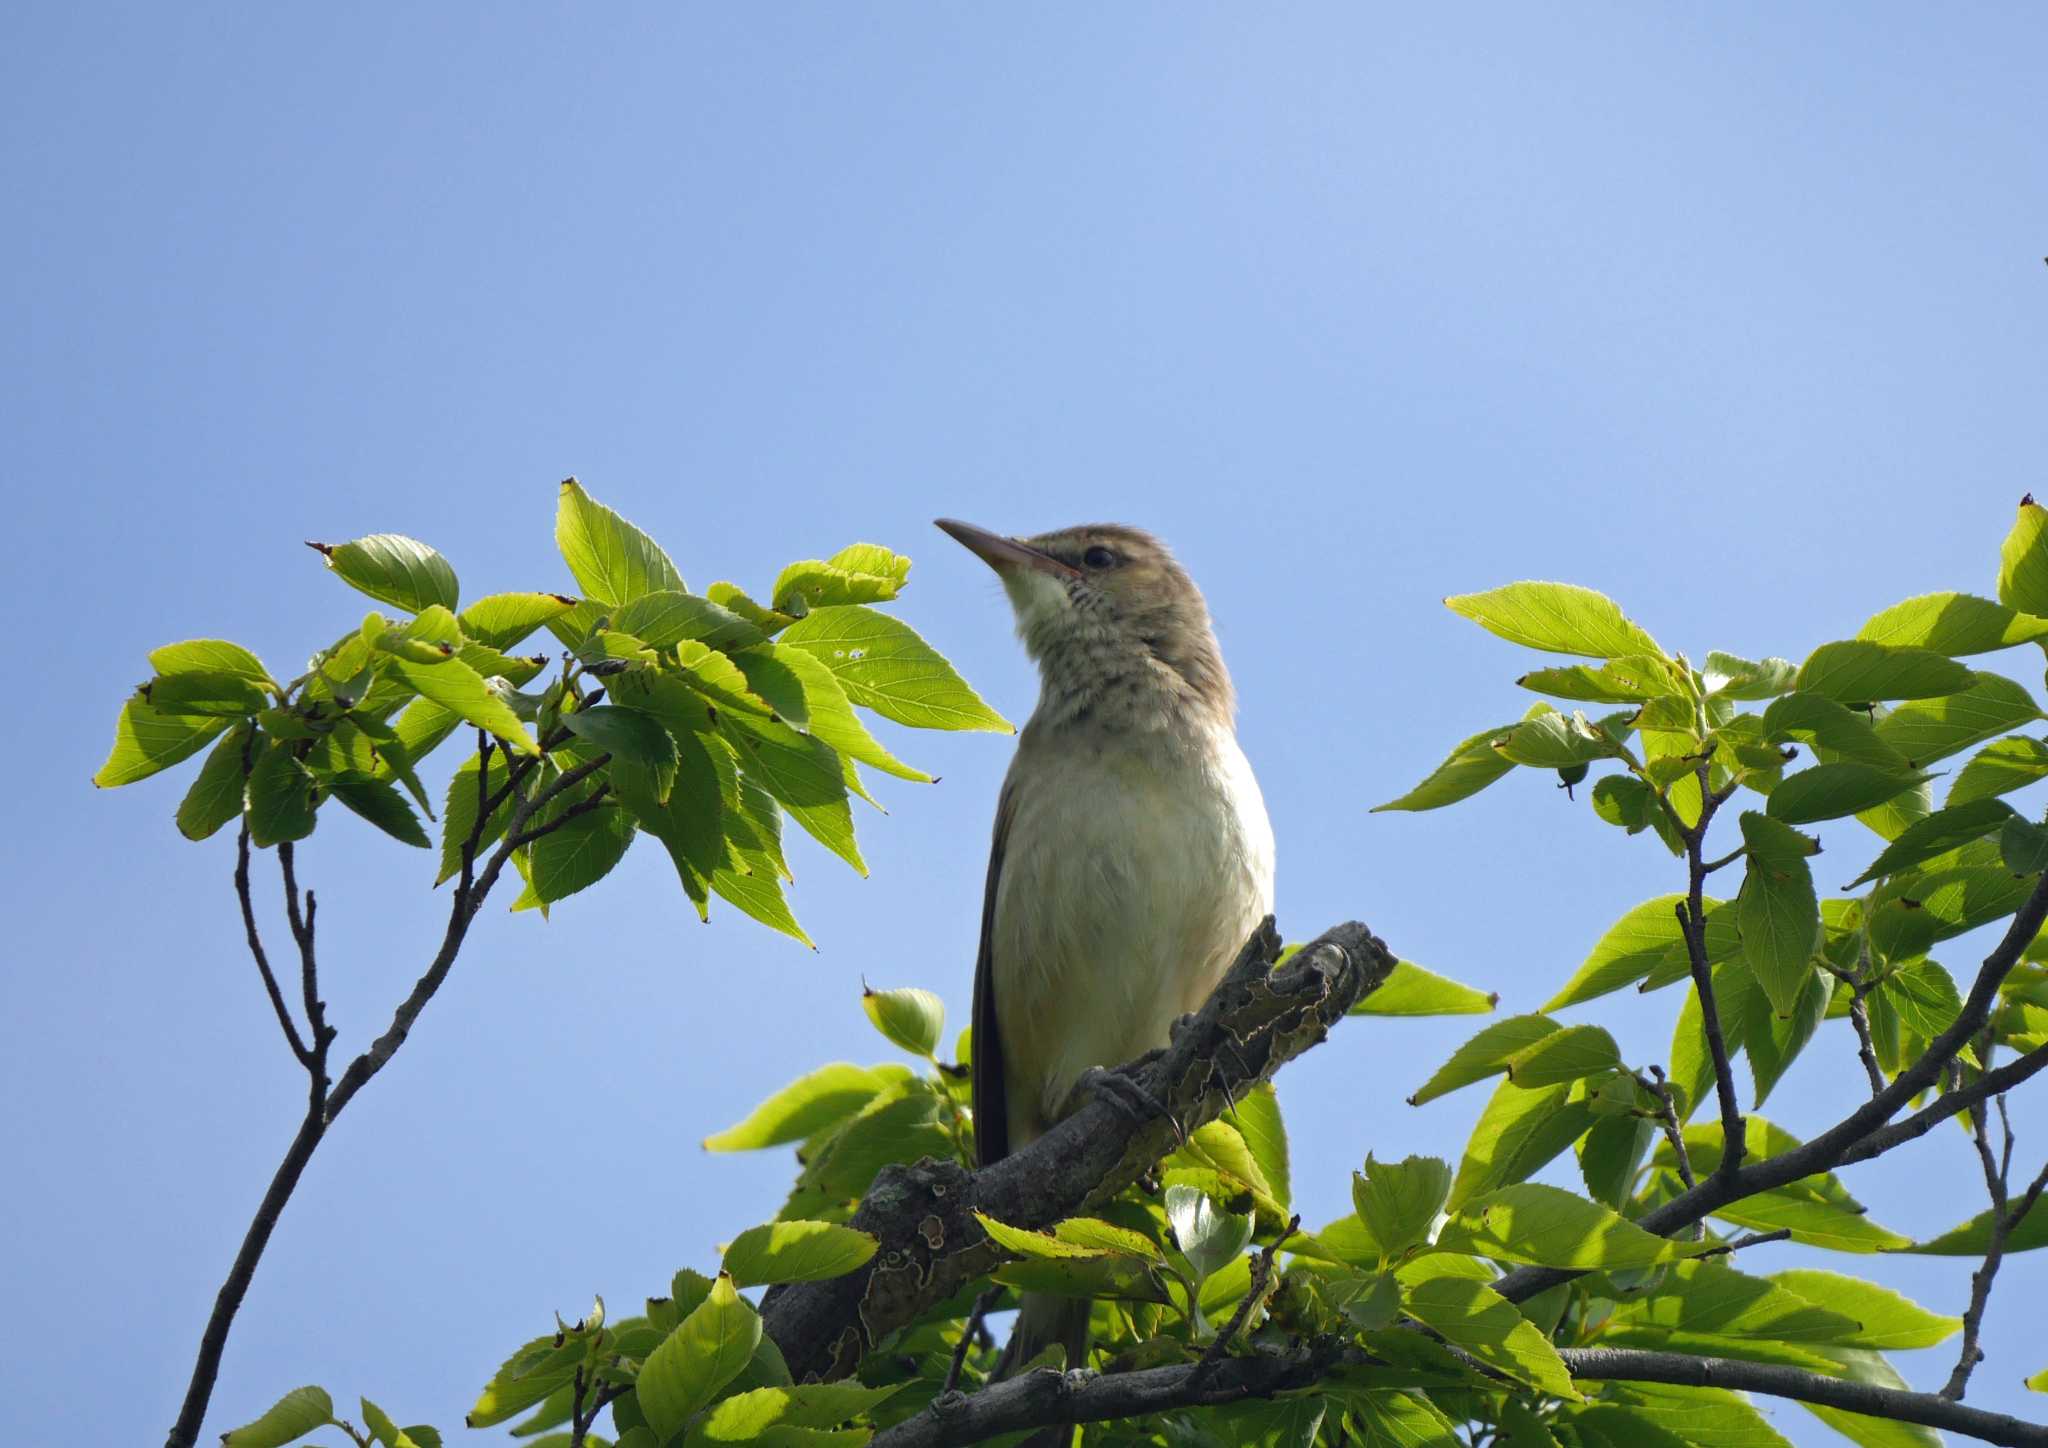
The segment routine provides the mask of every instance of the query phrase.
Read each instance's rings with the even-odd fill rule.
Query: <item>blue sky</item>
[[[109,7],[37,4],[0,20],[1,408],[11,473],[18,699],[6,722],[14,827],[0,841],[13,928],[0,1029],[0,1149],[18,1168],[0,1211],[13,1301],[0,1425],[46,1442],[147,1442],[170,1422],[213,1291],[300,1109],[302,1087],[239,944],[226,836],[194,847],[170,828],[177,783],[92,792],[115,707],[159,642],[228,635],[287,668],[363,612],[299,541],[401,530],[447,552],[470,593],[569,584],[550,542],[555,483],[569,473],[664,541],[688,579],[765,585],[782,562],[871,538],[917,558],[901,610],[1016,720],[1035,693],[993,578],[928,524],[941,513],[1016,532],[1118,518],[1168,537],[1209,594],[1279,838],[1281,924],[1297,937],[1358,915],[1407,955],[1532,1009],[1626,906],[1678,885],[1672,861],[1599,825],[1533,774],[1439,816],[1367,816],[1470,732],[1519,713],[1517,652],[1443,611],[1440,596],[1539,575],[1609,590],[1671,648],[1799,655],[1911,592],[1989,588],[2013,502],[2041,481],[2048,204],[2041,159],[2038,8],[1126,6]],[[795,897],[817,955],[722,913],[702,927],[646,851],[546,923],[493,908],[400,1058],[349,1110],[284,1218],[231,1342],[212,1427],[230,1426],[302,1381],[452,1426],[505,1349],[602,1292],[630,1302],[778,1206],[788,1158],[704,1157],[696,1142],[816,1063],[889,1056],[858,1009],[859,978],[938,989],[964,1024],[988,822],[1008,740],[893,732],[891,745],[945,779],[882,790],[891,815],[862,817],[870,880],[802,843]],[[1353,1022],[1282,1079],[1308,1218],[1337,1215],[1359,1160],[1457,1146],[1483,1098],[1400,1101],[1476,1022]],[[445,907],[417,857],[338,816],[301,853],[321,900],[328,998],[346,1050],[360,1046],[419,970]],[[1982,1206],[1962,1135],[1946,1131],[1849,1179],[1898,1231],[1935,1232]],[[2004,1269],[1972,1402],[2041,1414],[2016,1384],[2044,1364],[2023,1333],[2048,1279],[2038,1253]],[[1846,1040],[1830,1033],[1782,1085],[1769,1113],[1796,1132],[1834,1120],[1855,1084]],[[1967,1297],[1965,1262],[1833,1259],[1953,1312]],[[1675,994],[1610,1011],[1634,1060],[1662,1059]],[[2014,1103],[2023,1163],[2048,1149],[2048,1096]],[[1946,1351],[1900,1357],[1915,1385],[1940,1384]],[[1798,1443],[1829,1440],[1798,1408],[1770,1412]],[[1778,1246],[1758,1271],[1814,1256]]]

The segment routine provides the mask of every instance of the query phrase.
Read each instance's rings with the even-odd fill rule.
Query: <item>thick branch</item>
[[[972,1216],[976,1210],[1019,1227],[1040,1228],[1114,1196],[1174,1148],[1176,1125],[1188,1131],[1218,1116],[1246,1090],[1319,1041],[1342,1016],[1391,972],[1395,959],[1362,924],[1337,926],[1276,969],[1270,968],[1281,943],[1269,917],[1252,936],[1203,1009],[1177,1026],[1171,1045],[1125,1069],[1163,1112],[1141,1121],[1119,1104],[1098,1098],[1023,1149],[976,1172],[934,1160],[882,1169],[849,1225],[878,1237],[881,1249],[867,1266],[842,1278],[775,1288],[763,1300],[764,1323],[798,1380],[831,1379],[850,1373],[870,1346],[996,1266],[1002,1255]]]
[[[875,1435],[869,1448],[956,1448],[1024,1430],[1146,1415],[1198,1406],[1217,1406],[1314,1385],[1345,1357],[1341,1346],[1328,1342],[1295,1348],[1283,1353],[1230,1357],[1211,1365],[1200,1362],[1131,1372],[1098,1375],[1039,1370],[993,1384],[970,1396],[956,1392],[943,1394],[916,1415]]]
[[[1968,1407],[1940,1396],[1834,1378],[1786,1366],[1669,1352],[1589,1348],[1560,1350],[1560,1355],[1577,1379],[1635,1381],[1733,1389],[1786,1398],[1891,1420],[1953,1431],[2000,1445],[2048,1445],[2048,1428],[2008,1416]]]
[[[1846,1162],[1865,1160],[1916,1136],[1969,1103],[1958,1099],[1982,1100],[2048,1065],[2048,1050],[2038,1050],[1948,1096],[1910,1120],[1888,1129],[1886,1123],[1918,1094],[1935,1084],[1944,1068],[1990,1017],[2000,985],[2048,919],[2048,874],[2044,876],[2014,916],[1999,943],[1985,959],[1958,1016],[1911,1065],[1904,1067],[1885,1089],[1825,1131],[1796,1148],[1746,1165],[1731,1174],[1717,1171],[1693,1188],[1644,1214],[1637,1225],[1666,1237],[1745,1197],[1831,1170]],[[1580,1274],[1562,1269],[1522,1267],[1504,1276],[1494,1287],[1511,1301],[1520,1302]]]

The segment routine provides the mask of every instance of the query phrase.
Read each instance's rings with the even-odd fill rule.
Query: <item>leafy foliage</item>
[[[444,881],[479,861],[546,785],[574,776],[575,787],[526,821],[513,863],[528,885],[514,907],[546,910],[605,878],[643,833],[663,845],[700,916],[714,893],[769,927],[809,945],[783,894],[780,821],[785,815],[860,870],[848,792],[863,792],[855,761],[919,782],[931,776],[897,760],[858,717],[856,706],[917,728],[1006,730],[1010,728],[909,625],[871,607],[897,597],[911,561],[877,545],[855,544],[823,562],[792,565],[774,587],[779,609],[743,613],[690,592],[661,546],[570,480],[561,485],[555,536],[581,596],[542,591],[492,593],[461,608],[456,570],[432,547],[395,533],[314,548],[342,581],[405,616],[369,615],[283,685],[251,651],[224,640],[193,640],[153,651],[154,677],[123,705],[113,746],[94,783],[106,788],[140,781],[214,745],[178,812],[180,832],[201,840],[239,817],[258,849],[310,837],[331,799],[401,842],[438,851]],[[466,724],[479,745],[454,771],[433,837],[419,816],[435,817],[417,768]],[[530,689],[548,660],[506,655],[546,626],[567,646],[554,680]],[[535,773],[507,768],[515,758],[539,761]]]
[[[2003,798],[2048,776],[2048,743],[2019,733],[2043,717],[2024,684],[1957,659],[2048,644],[2048,513],[2028,502],[2002,553],[1994,599],[1954,591],[1908,598],[1798,661],[1668,653],[1615,603],[1584,587],[1529,581],[1445,601],[1511,644],[1584,662],[1541,662],[1515,682],[1552,700],[1465,740],[1387,811],[1444,808],[1526,769],[1557,774],[1599,821],[1684,860],[1682,888],[1636,905],[1605,930],[1541,1009],[1487,1021],[1418,1085],[1412,1106],[1488,1086],[1459,1152],[1381,1162],[1362,1140],[1350,1214],[1308,1233],[1290,1213],[1295,1175],[1277,1096],[1261,1087],[1191,1133],[1143,1181],[1067,1220],[1021,1225],[979,1211],[987,1281],[928,1308],[842,1382],[796,1382],[744,1289],[891,1266],[854,1213],[884,1167],[928,1157],[974,1165],[970,1032],[944,1054],[945,1005],[921,988],[862,989],[864,1016],[910,1063],[819,1066],[704,1143],[712,1152],[793,1148],[795,1180],[777,1218],[734,1237],[714,1277],[685,1269],[635,1318],[592,1313],[513,1352],[468,1415],[545,1443],[587,1443],[602,1412],[620,1448],[856,1448],[958,1388],[987,1391],[999,1357],[973,1335],[972,1302],[1003,1311],[1025,1290],[1091,1302],[1092,1366],[1108,1374],[1314,1351],[1318,1374],[1275,1395],[1090,1424],[1104,1448],[1293,1448],[1491,1443],[1518,1448],[1741,1448],[1785,1442],[1740,1392],[1583,1371],[1589,1347],[1767,1364],[1885,1391],[1903,1386],[1885,1353],[1943,1345],[1965,1321],[1832,1269],[1753,1273],[1747,1230],[1850,1256],[1892,1251],[1974,1256],[2048,1247],[2041,1192],[1919,1243],[1878,1223],[1831,1170],[1807,1170],[1702,1207],[1677,1230],[1657,1214],[1700,1183],[1804,1148],[1755,1109],[1817,1042],[1882,1091],[1954,1033],[1965,995],[1931,949],[2021,909],[2048,863],[2048,833]],[[538,819],[552,831],[519,851],[529,904],[542,908],[601,879],[641,832],[657,836],[698,909],[715,893],[779,929],[799,934],[780,897],[782,817],[860,869],[847,803],[858,762],[913,780],[853,711],[929,728],[1006,728],[905,624],[875,609],[903,588],[909,560],[867,544],[784,568],[761,603],[725,582],[696,597],[652,540],[568,483],[557,534],[581,596],[504,593],[456,613],[454,574],[388,537],[328,552],[336,572],[379,599],[415,605],[412,623],[367,622],[282,687],[249,655],[209,640],[158,651],[158,678],[126,706],[101,784],[127,783],[216,743],[178,820],[197,839],[244,810],[255,843],[304,837],[331,795],[406,839],[414,766],[459,719],[482,732],[444,797],[442,877],[518,825],[503,791],[527,748],[542,779],[578,781]],[[1990,1023],[1909,1084],[1933,1110],[2012,1054],[2048,1051],[2048,937],[1996,985]],[[1607,1028],[1561,1015],[1620,990],[1676,987],[1668,1060],[1632,1061]],[[1489,1013],[1495,999],[1406,962],[1354,1012],[1391,1031],[1407,1016]],[[535,692],[477,659],[545,625],[570,649],[560,677]],[[336,1421],[325,1392],[301,1388],[228,1442],[280,1445]],[[1933,1442],[1919,1426],[1815,1403],[1815,1415],[1858,1444]],[[433,1441],[431,1429],[397,1429],[365,1401],[359,1444]],[[1936,809],[1930,766],[1973,750]],[[1747,1057],[1752,1115],[1722,1073]]]

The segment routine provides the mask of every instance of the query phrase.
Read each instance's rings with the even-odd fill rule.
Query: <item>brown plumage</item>
[[[976,1132],[982,1162],[997,1160],[1045,1131],[1071,1108],[1076,1087],[1091,1068],[1112,1068],[1165,1043],[1173,1019],[1198,1007],[1272,900],[1273,841],[1255,780],[1235,740],[1233,691],[1199,589],[1157,538],[1123,525],[1091,525],[1015,540],[942,519],[939,525],[988,562],[1006,585],[1023,643],[1040,668],[1042,690],[999,799],[984,902],[974,993],[973,1054]],[[1077,1367],[1086,1349],[1086,1304],[1028,1297],[1005,1363],[1028,1361],[1046,1343],[1063,1342]]]

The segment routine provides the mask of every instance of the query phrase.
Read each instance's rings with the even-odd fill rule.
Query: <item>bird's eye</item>
[[[1101,570],[1111,568],[1119,561],[1118,556],[1112,549],[1101,545],[1095,545],[1088,548],[1083,556],[1084,565],[1091,569]]]

